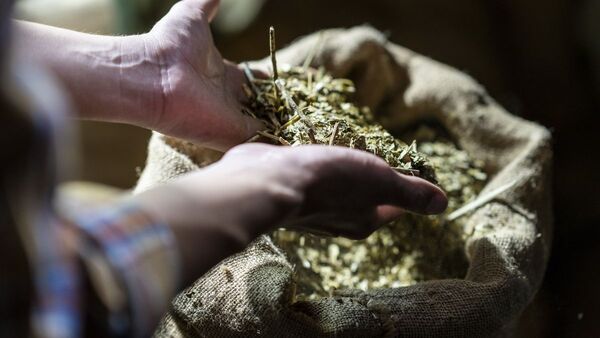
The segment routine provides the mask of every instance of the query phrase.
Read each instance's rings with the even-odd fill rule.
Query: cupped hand
[[[366,237],[384,223],[391,221],[405,210],[423,214],[439,213],[445,210],[447,203],[445,195],[438,187],[422,179],[397,173],[379,158],[366,152],[341,147],[321,146],[280,147],[263,144],[247,144],[233,148],[218,162],[196,173],[183,178],[176,183],[195,204],[194,210],[200,211],[204,219],[210,218],[210,224],[241,227],[252,237],[280,226],[305,229],[313,232],[357,238]]]
[[[427,214],[442,213],[447,205],[447,198],[440,188],[422,179],[397,173],[389,165],[379,158],[366,152],[340,147],[320,146],[280,147],[258,144],[249,144],[234,148],[212,169],[227,172],[231,175],[242,175],[247,172],[264,180],[261,185],[267,196],[266,200],[271,201],[287,212],[268,213],[259,212],[263,215],[272,215],[271,219],[261,220],[271,227],[282,226],[293,228],[300,228],[314,232],[357,238],[366,237],[384,223],[391,221],[405,211]]]
[[[226,150],[245,141],[263,127],[261,122],[241,113],[244,97],[241,84],[245,81],[243,73],[238,66],[224,59],[216,48],[208,25],[216,13],[219,0],[183,0],[174,5],[167,15],[155,25],[151,31],[143,36],[148,53],[160,68],[160,76],[162,104],[153,115],[152,128],[168,135],[182,138],[213,149]]]
[[[263,144],[245,144],[231,149],[220,161],[196,172],[185,175],[174,181],[135,196],[136,200],[152,215],[170,225],[179,243],[185,269],[186,280],[192,280],[205,272],[220,260],[242,249],[260,234],[282,227],[306,230],[314,233],[363,239],[383,224],[398,217],[400,213],[408,211],[426,214],[441,213],[447,206],[445,194],[436,186],[419,178],[398,174],[382,160],[367,152],[339,147],[311,145],[294,147],[281,147]]]

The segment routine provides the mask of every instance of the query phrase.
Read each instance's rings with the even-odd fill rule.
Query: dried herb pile
[[[468,265],[464,251],[465,242],[471,233],[460,218],[451,222],[445,222],[443,216],[424,216],[406,213],[402,218],[379,229],[366,239],[357,241],[341,238],[323,238],[304,233],[284,230],[275,231],[272,236],[276,244],[287,253],[290,260],[296,266],[297,298],[316,298],[329,295],[336,289],[367,289],[398,287],[414,284],[421,281],[444,278],[463,278]],[[485,183],[486,177],[479,164],[470,159],[466,152],[459,149],[437,129],[423,126],[413,134],[419,145],[419,151],[426,155],[435,170],[439,185],[446,191],[449,199],[449,206],[446,215],[475,199]]]
[[[335,79],[321,68],[317,70],[310,68],[305,70],[300,67],[283,67],[275,86],[271,80],[254,79],[254,85],[257,95],[248,91],[252,99],[249,114],[263,120],[268,127],[266,131],[259,132],[260,136],[284,145],[321,144],[344,146],[368,151],[382,158],[398,171],[423,177],[431,181],[435,181],[435,176],[425,157],[418,153],[414,143],[409,146],[391,135],[380,125],[376,123],[368,107],[358,107],[350,101],[355,89],[353,83],[346,79]],[[275,87],[280,94],[276,95]]]
[[[437,129],[424,126],[407,137],[418,140],[408,145],[396,138],[377,123],[369,108],[356,106],[351,100],[356,88],[350,79],[335,79],[322,68],[276,66],[274,35],[272,29],[270,39],[273,73],[272,79],[257,79],[246,69],[250,84],[245,90],[251,102],[246,113],[262,120],[268,128],[251,140],[266,139],[277,144],[292,146],[304,144],[325,144],[343,146],[365,150],[382,158],[391,166],[402,173],[419,176],[440,185],[449,195],[449,213],[475,198],[486,180],[480,164],[475,162]],[[323,238],[293,231],[279,230],[272,234],[273,241],[287,253],[290,260],[296,267],[297,297],[302,298],[314,298],[327,295],[337,289],[362,289],[398,287],[433,278],[462,277],[468,265],[463,250],[469,232],[460,221],[446,222],[441,217],[406,214],[402,219],[383,227],[364,240],[357,241],[341,238]]]
[[[307,66],[299,67],[284,66],[277,70],[274,51],[274,36],[271,35],[272,62],[274,71],[272,79],[255,79],[248,69],[245,70],[251,85],[244,87],[250,103],[246,113],[260,119],[266,124],[268,129],[260,132],[254,139],[265,138],[277,144],[288,145],[315,144],[325,144],[343,146],[368,151],[380,157],[397,170],[401,172],[422,177],[435,183],[435,174],[424,156],[417,152],[415,143],[408,145],[392,136],[380,125],[375,120],[368,107],[357,107],[352,101],[355,88],[353,82],[347,79],[335,79],[322,68],[316,69]]]

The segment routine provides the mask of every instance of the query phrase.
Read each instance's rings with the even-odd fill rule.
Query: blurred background
[[[543,287],[518,324],[518,337],[600,337],[600,251],[595,243],[600,240],[600,168],[600,134],[597,116],[600,112],[600,0],[372,0],[368,1],[338,0],[222,0],[220,13],[213,24],[215,40],[224,57],[234,61],[262,58],[268,53],[266,31],[273,24],[278,32],[278,45],[283,46],[298,37],[323,28],[346,27],[367,23],[387,33],[392,41],[465,71],[482,83],[494,97],[512,113],[545,125],[553,131],[555,156],[554,187],[555,234],[552,254]],[[138,0],[21,0],[17,2],[17,17],[92,33],[124,34],[146,32],[176,1]],[[84,121],[80,126],[82,145],[81,168],[78,179],[106,184],[122,188],[132,188],[145,159],[148,131],[129,126]]]

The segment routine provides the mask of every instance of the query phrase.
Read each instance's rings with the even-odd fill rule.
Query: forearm
[[[268,229],[265,225],[273,222],[265,221],[264,215],[270,211],[251,202],[249,207],[230,197],[233,186],[244,201],[250,196],[269,204],[264,197],[257,195],[257,190],[241,186],[239,182],[227,188],[220,184],[209,184],[220,180],[213,176],[195,176],[181,179],[126,198],[100,210],[90,210],[74,216],[72,225],[81,239],[77,247],[89,277],[91,291],[110,312],[110,318],[129,316],[128,336],[149,336],[161,316],[168,308],[168,304],[176,292],[189,285],[225,258],[240,251],[262,232]],[[98,304],[88,302],[89,309],[94,309]]]
[[[106,328],[115,336],[148,337],[168,307],[172,298],[181,287],[179,250],[173,235],[167,224],[149,215],[133,201],[122,201],[111,206],[95,210],[90,209],[71,213],[70,232],[77,239],[75,247],[81,259],[87,277],[90,296],[83,305],[90,312],[98,311],[91,319],[90,327]],[[103,316],[104,311],[108,311],[108,316]],[[113,325],[119,321],[122,325]]]
[[[79,118],[135,124],[150,128],[153,115],[162,107],[160,67],[145,46],[144,35],[119,37],[87,34],[28,22],[14,21],[16,52],[19,57],[30,57],[49,69],[59,78],[71,97]]]
[[[253,239],[259,235],[258,231],[237,221],[219,217],[223,210],[214,210],[213,206],[203,204],[195,197],[188,196],[186,192],[172,184],[148,191],[132,197],[136,204],[154,218],[162,220],[172,230],[180,255],[181,260],[182,284],[187,286],[201,276],[218,263],[227,257],[242,250]],[[211,192],[205,191],[208,199],[214,198]],[[232,204],[230,208],[236,208]]]

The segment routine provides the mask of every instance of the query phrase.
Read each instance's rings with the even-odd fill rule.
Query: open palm
[[[204,146],[219,150],[225,150],[251,137],[261,126],[261,122],[241,114],[243,97],[242,86],[244,79],[243,73],[234,63],[224,60],[214,45],[209,26],[210,21],[217,11],[218,1],[210,0],[186,0],[178,2],[163,19],[159,21],[147,36],[146,44],[151,56],[151,62],[156,62],[160,69],[163,104],[157,113],[153,125],[154,129],[169,135],[183,138]]]

